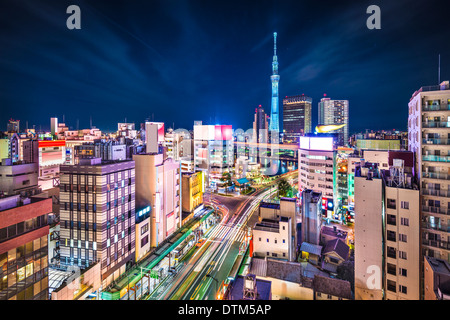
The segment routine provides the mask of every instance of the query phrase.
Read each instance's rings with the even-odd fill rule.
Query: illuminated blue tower
[[[271,78],[272,86],[272,93],[271,110],[269,130],[272,133],[277,134],[274,132],[279,132],[279,93],[278,86],[280,77],[278,74],[278,63],[276,51],[276,39],[278,33],[274,32],[274,53],[272,65],[272,74]]]

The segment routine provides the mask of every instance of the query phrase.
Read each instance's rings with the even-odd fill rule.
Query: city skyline
[[[368,1],[350,5],[349,1],[327,5],[327,11],[314,4],[285,1],[280,3],[270,1],[237,3],[233,2],[208,4],[204,2],[182,1],[137,3],[80,1],[76,3],[81,8],[81,30],[68,30],[65,26],[68,2],[54,3],[41,0],[39,4],[5,1],[9,4],[2,11],[4,26],[0,35],[0,42],[5,49],[0,62],[2,114],[0,128],[4,129],[9,118],[21,119],[21,127],[47,127],[48,117],[56,116],[75,129],[79,120],[79,128],[87,127],[91,118],[93,125],[105,131],[114,130],[116,123],[124,121],[142,123],[146,118],[167,123],[169,127],[190,129],[195,119],[211,124],[226,123],[236,128],[251,129],[254,108],[259,105],[269,111],[271,63],[273,52],[273,32],[278,32],[277,49],[281,82],[279,97],[304,94],[312,97],[313,125],[317,124],[317,106],[323,94],[350,101],[350,133],[367,129],[406,129],[407,101],[413,92],[422,86],[438,84],[438,54],[442,55],[441,81],[447,80],[448,68],[445,62],[449,44],[435,41],[440,34],[432,30],[447,28],[443,10],[438,10],[439,1],[410,4],[406,1],[380,3],[381,13],[381,30],[369,30],[366,26]],[[419,15],[433,13],[433,24],[427,23]],[[298,13],[309,17],[298,22]],[[367,109],[374,111],[367,118]]]

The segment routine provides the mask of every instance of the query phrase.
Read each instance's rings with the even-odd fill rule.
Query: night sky
[[[105,131],[116,130],[118,122],[135,122],[137,126],[147,118],[165,122],[167,127],[192,129],[194,119],[209,124],[228,124],[246,130],[251,128],[255,109],[260,104],[270,114],[271,85],[270,81],[274,30],[279,34],[277,38],[280,80],[280,110],[284,96],[303,94],[313,97],[313,126],[317,125],[317,104],[324,94],[333,99],[348,99],[350,104],[350,132],[361,131],[367,129],[406,129],[409,100],[413,92],[422,86],[438,84],[438,55],[441,54],[441,81],[450,80],[450,11],[443,1],[346,1],[186,0],[71,1],[59,0],[0,0],[0,129],[5,130],[9,118],[21,119],[22,127],[50,129],[50,117],[57,116],[61,123],[64,114],[66,124],[75,129],[79,119],[79,129],[88,128],[91,116],[93,125]],[[373,3],[381,7],[381,30],[368,30],[366,8]],[[73,3],[81,8],[81,30],[68,30],[66,8]]]

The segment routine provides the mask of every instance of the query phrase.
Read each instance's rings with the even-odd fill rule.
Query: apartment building
[[[413,155],[410,151],[402,155],[410,160],[394,159],[388,170],[380,170],[377,164],[368,163],[363,161],[356,167],[355,182],[355,299],[362,300],[416,300],[420,299],[420,252],[419,248],[420,238],[419,189],[411,174]]]
[[[414,92],[408,104],[409,111],[408,124],[408,150],[415,152],[415,172],[420,184],[421,245],[421,255],[436,258],[450,262],[450,221],[449,217],[450,211],[450,157],[450,90],[449,81],[444,81],[440,85],[423,87]]]
[[[61,264],[78,266],[81,270],[98,261],[101,263],[102,283],[104,288],[120,276],[126,269],[126,264],[135,261],[135,161],[102,161],[99,157],[90,159],[81,159],[78,165],[61,165],[60,194],[60,246]]]

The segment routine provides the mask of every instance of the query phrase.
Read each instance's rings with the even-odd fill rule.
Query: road
[[[233,197],[213,194],[206,198],[213,205],[223,213],[223,220],[205,234],[205,243],[199,248],[194,247],[185,257],[178,266],[177,274],[170,276],[163,280],[152,294],[145,298],[151,300],[190,300],[217,299],[217,292],[221,283],[226,280],[240,251],[242,252],[244,244],[249,242],[245,235],[248,231],[247,227],[252,227],[258,219],[256,212],[260,201],[276,193],[277,189],[268,185],[257,187],[253,194]],[[273,181],[272,184],[276,184],[280,179],[286,177],[286,175]],[[292,172],[289,176],[295,176],[296,172]]]

